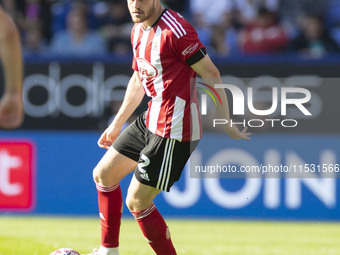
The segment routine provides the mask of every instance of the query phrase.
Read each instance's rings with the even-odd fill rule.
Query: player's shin
[[[110,248],[117,248],[119,245],[119,236],[123,204],[122,203],[122,194],[121,189],[119,184],[111,187],[101,186],[97,184],[98,198],[99,209],[101,226],[101,247]],[[118,254],[117,252],[112,254]]]
[[[150,207],[142,211],[131,212],[137,221],[146,239],[157,255],[176,255],[175,249],[172,243],[169,230],[163,218],[159,212],[153,203]]]

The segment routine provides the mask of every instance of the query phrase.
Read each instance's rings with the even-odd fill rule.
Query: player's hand
[[[248,128],[249,127],[246,127],[240,132],[238,128],[234,125],[232,127],[226,126],[224,129],[225,131],[228,135],[230,137],[237,140],[242,139],[247,140],[251,140],[250,135],[251,137],[251,133],[249,132],[247,132]]]
[[[109,149],[110,147],[118,136],[121,130],[121,126],[119,126],[113,123],[111,123],[109,127],[103,132],[97,143],[100,148],[102,148]]]
[[[20,93],[5,93],[2,98],[0,102],[0,128],[9,129],[17,128],[18,127],[22,124],[24,116],[22,97]]]

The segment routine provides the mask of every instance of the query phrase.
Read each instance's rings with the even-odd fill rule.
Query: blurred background
[[[340,3],[336,0],[327,0],[323,1],[309,0],[216,0],[213,5],[207,0],[162,0],[165,6],[181,13],[196,28],[201,39],[206,46],[211,56],[228,57],[250,55],[267,55],[290,54],[294,56],[303,56],[307,58],[319,58],[339,52],[340,30]],[[132,25],[125,0],[106,1],[102,0],[74,0],[68,1],[58,0],[2,0],[2,6],[13,18],[20,29],[25,57],[52,57],[56,56],[73,57],[90,57],[109,56],[113,59],[117,56],[127,56],[131,55],[130,38],[130,30]]]
[[[203,116],[204,136],[194,155],[194,163],[203,165],[215,163],[241,165],[294,165],[299,169],[312,164],[317,168],[332,168],[332,178],[323,178],[322,174],[309,171],[300,178],[252,178],[243,179],[190,178],[190,171],[187,167],[181,181],[174,186],[172,192],[158,196],[156,203],[165,216],[175,217],[308,220],[340,220],[339,191],[339,173],[336,169],[340,155],[340,119],[338,114],[340,89],[338,76],[340,64],[340,0],[216,0],[212,2],[205,0],[162,0],[165,6],[181,13],[196,29],[209,54],[218,67],[225,83],[237,85],[246,93],[248,86],[253,88],[254,104],[257,108],[268,109],[272,101],[272,87],[302,87],[308,89],[313,96],[305,106],[313,115],[307,117],[295,109],[290,109],[284,117],[279,109],[269,117],[279,119],[296,119],[299,125],[289,129],[280,124],[270,127],[268,123],[263,127],[249,129],[254,133],[252,142],[231,141],[217,128],[212,128],[211,122],[215,115],[213,103],[209,101],[207,116]],[[105,151],[97,147],[96,141],[117,112],[122,101],[126,86],[132,73],[132,57],[130,35],[132,25],[125,0],[102,1],[98,0],[77,1],[27,0],[1,0],[2,7],[12,16],[20,30],[25,61],[25,72],[23,98],[25,106],[25,121],[20,129],[13,131],[0,130],[0,162],[18,162],[0,165],[0,213],[82,215],[97,215],[96,191],[92,179],[92,170]],[[144,111],[149,100],[145,99],[132,118]],[[264,119],[246,112],[246,119]],[[124,191],[129,182],[129,177],[121,183]],[[125,207],[124,216],[130,215]]]

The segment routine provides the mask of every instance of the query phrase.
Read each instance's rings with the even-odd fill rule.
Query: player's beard
[[[135,23],[141,23],[151,18],[154,13],[155,13],[156,9],[155,2],[157,0],[154,0],[152,5],[150,9],[149,9],[145,12],[142,13],[144,14],[140,17],[136,17],[132,15],[134,14],[131,14],[132,21]]]

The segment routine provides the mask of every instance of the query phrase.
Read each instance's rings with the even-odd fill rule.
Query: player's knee
[[[143,203],[142,199],[141,199],[135,196],[129,195],[128,195],[126,199],[126,204],[128,208],[131,212],[142,211],[143,209]]]
[[[99,166],[98,165],[94,168],[93,173],[93,179],[95,183],[100,185],[107,186],[111,186],[115,185],[119,183],[119,180],[115,180],[114,176],[108,171],[106,171]]]
[[[136,199],[128,195],[126,198],[126,201],[125,201],[128,208],[131,212],[137,211],[135,210],[137,206],[138,208],[138,199]]]
[[[93,179],[96,184],[98,184],[102,183],[103,177],[100,170],[99,171],[98,166],[94,168],[93,173]]]

